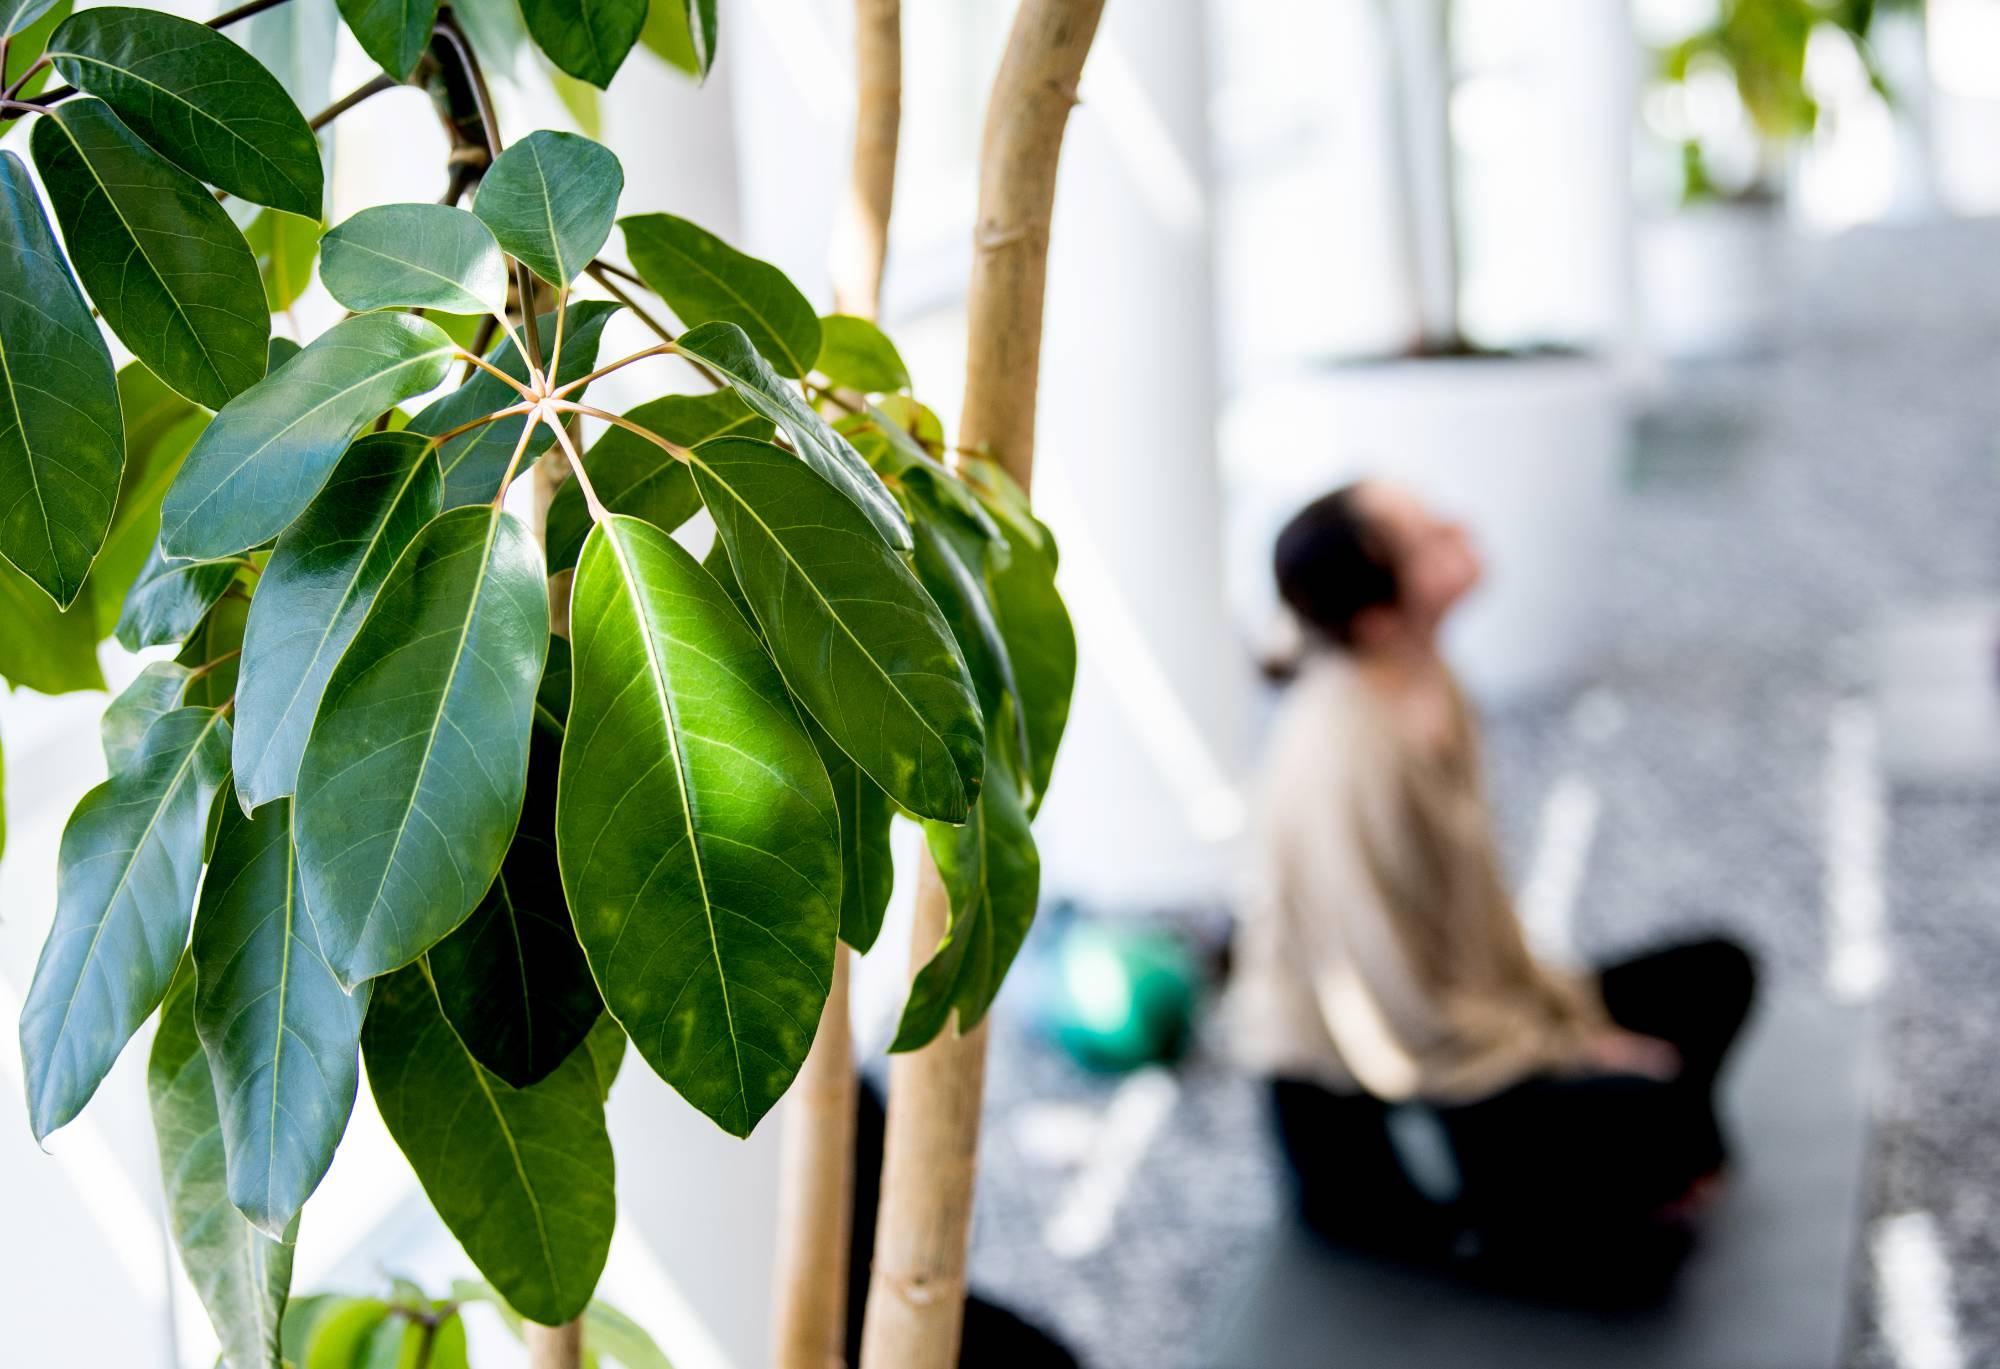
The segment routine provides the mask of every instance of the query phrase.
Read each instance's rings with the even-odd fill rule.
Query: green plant
[[[470,1369],[467,1332],[462,1313],[467,1306],[490,1305],[517,1340],[526,1330],[519,1316],[489,1285],[475,1281],[455,1281],[448,1299],[436,1299],[406,1279],[394,1279],[386,1297],[318,1293],[291,1300],[284,1312],[279,1345],[285,1361],[299,1369]],[[650,1336],[629,1316],[601,1301],[593,1300],[582,1315],[591,1342],[580,1361],[588,1369],[607,1364],[626,1369],[671,1369],[670,1362]]]
[[[21,1017],[30,1118],[39,1139],[77,1116],[143,1020],[160,1013],[149,1078],[174,1236],[233,1365],[276,1364],[298,1214],[333,1159],[364,1067],[381,1113],[444,1221],[513,1310],[550,1326],[583,1313],[608,1250],[617,1200],[603,1104],[629,1039],[643,1061],[728,1132],[746,1136],[792,1082],[824,1004],[837,938],[865,951],[882,922],[892,816],[920,819],[950,895],[950,925],[914,984],[896,1049],[980,1022],[1035,912],[1039,870],[1028,823],[1048,784],[1076,665],[1051,536],[995,461],[950,446],[887,336],[862,319],[819,316],[781,273],[671,214],[619,214],[624,175],[610,149],[544,130],[503,148],[469,30],[486,5],[429,12],[344,0],[341,13],[385,75],[308,121],[270,71],[215,29],[285,0],[259,0],[205,26],[140,9],[89,9],[53,27],[0,109],[24,118],[63,248],[19,159],[0,153],[0,356],[12,381],[0,412],[0,475],[19,496],[0,518],[0,676],[40,690],[100,688],[95,645],[109,631],[131,650],[169,646],[104,713],[109,779],[80,801],[60,845],[57,912]],[[295,298],[304,236],[283,216],[246,240],[217,195],[317,225],[323,203],[318,127],[405,79],[428,90],[454,142],[444,202],[377,205],[316,236],[321,283],[351,314],[302,347],[270,336],[269,315]],[[525,27],[561,70],[602,85],[652,21],[703,71],[715,50],[714,0],[574,5],[523,0]],[[598,378],[673,357],[711,386],[611,414],[586,401]],[[540,460],[570,473],[546,507],[546,542],[502,505],[509,486]],[[657,344],[599,363],[604,324],[622,308],[658,334]],[[718,536],[699,562],[671,535],[704,508]],[[117,373],[86,297],[137,360]],[[9,21],[24,45],[44,5],[26,0]],[[600,259],[616,225],[634,270]],[[48,65],[74,86],[29,98]],[[635,299],[656,293],[678,330]],[[583,420],[608,428],[584,454]]]
[[[1735,196],[1767,197],[1776,193],[1785,153],[1815,132],[1821,110],[1806,79],[1807,52],[1816,34],[1826,30],[1852,43],[1878,92],[1887,97],[1890,90],[1876,65],[1866,37],[1878,9],[1891,7],[1872,0],[1722,0],[1714,22],[1663,49],[1658,56],[1658,76],[1668,84],[1684,85],[1705,67],[1727,73],[1758,143],[1757,170],[1751,179],[1728,189],[1713,173],[1699,135],[1682,137],[1683,199],[1690,202]]]

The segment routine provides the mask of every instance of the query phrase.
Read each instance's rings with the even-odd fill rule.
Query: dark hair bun
[[[1399,595],[1394,565],[1380,539],[1359,508],[1358,485],[1349,484],[1308,504],[1288,522],[1276,540],[1273,562],[1279,596],[1305,624],[1344,646],[1352,646],[1354,620],[1364,609],[1395,603]]]

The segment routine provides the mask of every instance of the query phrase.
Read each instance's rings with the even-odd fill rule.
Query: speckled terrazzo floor
[[[1605,583],[1611,629],[1601,667],[1577,694],[1489,718],[1489,751],[1503,830],[1515,871],[1525,868],[1552,785],[1578,778],[1599,797],[1598,822],[1576,902],[1575,941],[1593,958],[1702,923],[1725,923],[1758,948],[1773,981],[1816,989],[1825,979],[1826,771],[1834,710],[1866,695],[1867,631],[1900,604],[2000,590],[2000,223],[1871,230],[1800,246],[1788,343],[1769,359],[1671,375],[1640,430],[1625,521]],[[1100,1117],[1116,1084],[1082,1075],[1019,1029],[1003,1000],[994,1050],[973,1271],[976,1284],[1062,1334],[1094,1369],[1193,1369],[1202,1334],[1278,1206],[1258,1095],[1208,1039],[1178,1071],[1172,1110],[1136,1166],[1101,1249],[1068,1259],[1051,1253],[1043,1232],[1070,1172],[1050,1157],[1052,1124]],[[2000,790],[1987,794],[1891,793],[1884,868],[1892,970],[1881,996],[1885,1087],[1867,1196],[1870,1218],[1918,1210],[1935,1218],[1951,1268],[1951,1301],[1971,1364],[2000,1364],[2000,1069],[1993,1056],[2000,1005]],[[1896,1365],[1878,1330],[1873,1274],[1863,1251],[1852,1291],[1851,1367]]]

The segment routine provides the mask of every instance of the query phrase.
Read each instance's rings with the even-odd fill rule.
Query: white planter
[[[1578,356],[1427,360],[1330,368],[1247,392],[1230,405],[1223,427],[1231,603],[1251,633],[1263,633],[1278,611],[1270,572],[1272,543],[1286,520],[1305,502],[1349,480],[1372,476],[1403,482],[1469,524],[1486,559],[1486,580],[1450,623],[1447,650],[1472,689],[1491,702],[1524,697],[1574,683],[1592,664],[1603,616],[1600,587],[1617,511],[1630,425],[1622,386],[1608,363]]]
[[[1691,206],[1645,225],[1640,238],[1640,301],[1646,336],[1660,354],[1672,360],[1707,360],[1740,357],[1768,350],[1776,342],[1786,291],[1786,222],[1781,208],[1770,204],[1711,203]]]

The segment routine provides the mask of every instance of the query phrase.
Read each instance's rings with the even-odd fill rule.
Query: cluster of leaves
[[[315,1294],[293,1300],[284,1311],[280,1344],[285,1361],[299,1369],[469,1369],[467,1329],[461,1315],[467,1305],[490,1304],[517,1339],[524,1332],[520,1318],[487,1284],[475,1281],[456,1281],[448,1299],[436,1299],[408,1280],[395,1279],[387,1297]],[[601,1301],[592,1301],[583,1313],[586,1341],[582,1362],[584,1369],[613,1364],[623,1369],[671,1369],[670,1362],[647,1333],[627,1315]]]
[[[1723,0],[1712,23],[1661,50],[1658,60],[1661,79],[1680,84],[1704,64],[1718,65],[1730,73],[1743,108],[1758,137],[1771,149],[1781,150],[1811,135],[1818,124],[1819,106],[1806,79],[1807,53],[1815,34],[1825,29],[1843,36],[1857,51],[1877,91],[1887,98],[1889,90],[1866,37],[1880,5],[1874,0]],[[1710,172],[1699,140],[1690,140],[1683,144],[1684,198],[1693,201],[1723,194]],[[1751,186],[1750,193],[1769,193],[1771,186]]]
[[[818,316],[783,274],[671,214],[618,215],[624,176],[613,153],[584,137],[543,131],[494,153],[471,202],[377,205],[319,234],[323,180],[312,128],[268,70],[213,29],[140,9],[92,9],[52,28],[47,59],[78,91],[18,102],[63,245],[20,161],[0,154],[0,354],[11,382],[0,415],[0,478],[17,497],[0,515],[0,676],[42,690],[100,687],[94,644],[109,630],[129,649],[166,648],[104,713],[109,778],[80,801],[61,838],[56,914],[21,1017],[30,1120],[39,1139],[78,1115],[145,1018],[159,1012],[149,1079],[174,1236],[233,1365],[278,1364],[299,1212],[332,1163],[364,1068],[381,1115],[442,1218],[507,1305],[536,1322],[563,1323],[589,1306],[615,1222],[614,1166],[603,1106],[629,1040],[645,1063],[726,1131],[746,1136],[798,1073],[824,1005],[838,939],[866,951],[889,899],[891,819],[919,819],[951,899],[950,929],[915,981],[894,1048],[911,1049],[985,1014],[1035,914],[1040,872],[1028,824],[1048,784],[1076,667],[1051,536],[1002,469],[979,453],[953,453],[888,337],[860,318]],[[272,257],[309,262],[316,247],[321,284],[351,314],[302,347],[270,339]],[[599,377],[667,356],[714,385],[612,414],[584,402]],[[503,506],[511,482],[553,449],[574,474],[547,509],[545,541]],[[312,225],[306,249],[252,246],[209,188]],[[659,344],[600,365],[604,325],[623,306],[656,328]],[[342,3],[362,44],[399,75],[416,47],[381,48],[390,8]],[[673,534],[705,509],[716,536],[699,561]],[[117,374],[85,295],[137,360]],[[641,310],[618,279],[657,294],[682,332]],[[616,225],[633,272],[597,260]],[[577,439],[585,418],[608,425],[586,456]]]

